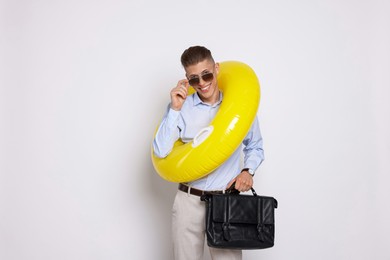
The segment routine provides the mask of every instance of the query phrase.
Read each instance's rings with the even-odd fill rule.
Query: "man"
[[[243,145],[238,148],[225,163],[205,177],[192,182],[179,184],[179,189],[176,195],[173,207],[172,227],[175,260],[200,260],[203,256],[205,237],[205,206],[198,196],[204,192],[217,192],[227,189],[235,181],[235,188],[240,191],[247,191],[253,186],[253,176],[255,171],[264,159],[262,144],[262,139],[257,118],[256,118],[244,140]],[[176,140],[180,139],[185,142],[190,142],[202,128],[208,126],[218,111],[223,99],[223,94],[218,87],[217,76],[219,72],[219,64],[215,62],[209,50],[201,46],[193,46],[184,51],[181,57],[181,62],[186,73],[186,79],[179,80],[176,87],[171,90],[170,95],[171,100],[166,113],[160,125],[153,143],[154,154],[162,159],[169,154]],[[209,248],[213,260],[235,260],[242,259],[242,250],[234,250]],[[240,168],[241,149],[244,154],[244,167]],[[193,94],[188,96],[188,89],[190,85],[197,91]]]

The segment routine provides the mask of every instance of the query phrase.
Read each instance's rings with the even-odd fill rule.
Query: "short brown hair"
[[[213,62],[215,61],[214,60],[210,51],[210,50],[205,47],[201,46],[192,46],[185,50],[181,56],[181,62],[184,68],[185,68],[189,66],[194,65],[207,59],[212,61]]]

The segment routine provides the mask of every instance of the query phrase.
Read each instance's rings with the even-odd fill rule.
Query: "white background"
[[[258,193],[276,197],[278,201],[275,248],[244,252],[245,259],[291,259],[310,260],[367,259],[390,260],[389,237],[390,230],[389,187],[390,176],[390,4],[387,0],[271,1],[255,0],[165,1],[74,0],[66,1],[21,1],[3,0],[0,5],[1,34],[0,39],[1,174],[0,179],[0,260],[28,260],[172,259],[170,232],[170,212],[177,184],[165,182],[155,172],[150,161],[150,146],[153,135],[169,100],[169,91],[184,74],[179,61],[182,51],[191,45],[205,45],[212,51],[216,60],[237,60],[247,63],[256,71],[262,85],[262,99],[258,114],[265,143],[266,160],[256,173],[255,184]]]

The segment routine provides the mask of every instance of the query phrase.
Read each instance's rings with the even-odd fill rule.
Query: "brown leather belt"
[[[215,191],[205,191],[193,188],[181,183],[180,183],[178,187],[179,190],[193,195],[200,196],[207,194],[223,194],[223,191],[219,190]]]

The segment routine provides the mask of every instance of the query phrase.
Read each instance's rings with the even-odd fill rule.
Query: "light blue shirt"
[[[182,107],[181,111],[175,111],[169,107],[157,131],[153,144],[154,153],[158,157],[163,158],[167,156],[171,151],[175,142],[180,138],[184,142],[190,142],[202,128],[209,126],[219,109],[222,101],[222,92],[218,101],[215,105],[210,105],[202,102],[197,93],[195,93],[187,97]],[[229,159],[214,171],[202,178],[187,184],[192,187],[203,190],[222,190],[226,189],[227,184],[240,173],[242,168],[250,168],[255,171],[264,159],[263,142],[257,117],[256,117],[248,133],[242,143]],[[243,167],[240,167],[241,161],[241,151],[243,151],[244,157]]]

